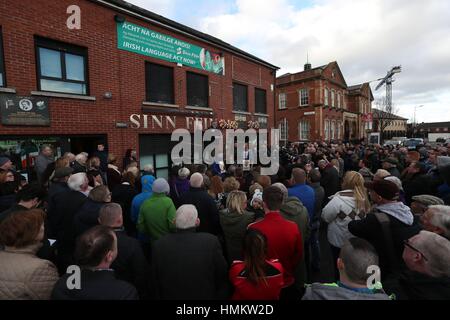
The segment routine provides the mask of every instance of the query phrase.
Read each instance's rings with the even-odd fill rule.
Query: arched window
[[[328,88],[325,88],[324,91],[324,105],[327,106],[329,105],[329,92]]]

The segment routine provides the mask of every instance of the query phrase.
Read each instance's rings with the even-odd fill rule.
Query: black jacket
[[[412,197],[418,195],[422,195],[426,194],[431,195],[436,195],[436,191],[433,186],[432,179],[429,175],[423,174],[416,174],[411,177],[407,177],[403,182],[403,187],[405,192],[406,202],[407,205],[410,206],[412,201]]]
[[[314,213],[314,217],[312,221],[310,221],[310,224],[314,229],[319,221],[320,224],[320,219],[324,201],[325,197],[325,193],[324,188],[320,185],[321,184],[317,182],[315,183],[311,183],[310,186],[314,189],[315,199]]]
[[[324,188],[325,193],[325,197],[324,202],[328,204],[328,198],[333,195],[337,192],[339,191],[339,174],[337,169],[335,168],[330,164],[329,163],[325,169],[321,171],[322,176],[321,177],[320,185]]]
[[[390,221],[390,228],[392,240],[394,248],[395,262],[390,261],[388,253],[387,242],[384,237],[381,225],[375,215],[370,212],[365,219],[359,220],[354,220],[349,223],[348,228],[349,232],[355,236],[365,239],[373,245],[379,256],[379,263],[382,274],[382,278],[384,278],[393,272],[395,268],[398,269],[404,269],[404,263],[402,257],[404,246],[404,241],[419,233],[421,228],[418,225],[414,224],[410,226],[402,222],[396,218],[388,214],[386,214]]]
[[[400,274],[399,276],[384,282],[383,283],[384,290],[389,294],[395,294],[397,300],[450,300],[450,278],[436,278],[423,274],[408,270]]]
[[[62,254],[73,254],[75,243],[74,216],[84,204],[87,198],[82,192],[70,190],[72,191],[59,193],[55,197],[55,212],[54,210],[55,217],[53,217],[55,225],[58,253]]]
[[[62,182],[53,182],[50,186],[48,193],[48,205],[47,216],[49,231],[48,229],[48,234],[50,238],[56,238],[57,228],[57,218],[58,216],[56,210],[56,199],[58,195],[62,193],[66,193],[70,191],[70,189],[67,184],[68,183]]]
[[[101,202],[97,202],[89,198],[87,199],[75,215],[74,219],[75,235],[77,237],[82,234],[86,231],[95,226],[99,224],[98,220],[101,207],[106,203]]]
[[[221,247],[217,237],[207,233],[195,233],[194,229],[190,229],[168,234],[156,241],[153,248],[152,265],[152,286],[154,290],[155,298],[159,299],[180,300],[197,300],[226,299],[229,297],[228,286],[228,269],[226,261],[222,253]]]
[[[131,220],[131,204],[133,199],[138,193],[136,189],[129,184],[121,184],[116,186],[112,192],[112,201],[119,204],[122,207],[124,226],[127,234],[133,236],[137,233],[136,229],[136,225]]]
[[[214,200],[203,188],[196,188],[190,187],[190,190],[181,197],[180,200],[181,205],[187,204],[191,204],[196,207],[198,212],[198,216],[200,220],[200,225],[198,229],[199,232],[206,232],[217,235],[221,233],[220,221],[218,209]]]
[[[67,280],[72,275],[66,274],[57,281],[53,290],[51,298],[53,300],[138,300],[138,295],[136,289],[130,284],[124,281],[116,279],[112,270],[100,270],[94,271],[86,269],[81,269],[81,289],[69,289],[67,285]],[[70,280],[69,283],[73,283]]]
[[[150,293],[149,289],[150,283],[150,267],[145,257],[141,246],[138,240],[130,237],[121,229],[117,229],[115,232],[117,236],[118,254],[111,267],[115,272],[117,278],[128,282],[132,284],[137,288],[140,298],[145,299],[150,297]]]

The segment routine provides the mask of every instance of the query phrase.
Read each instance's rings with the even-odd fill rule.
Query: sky
[[[224,0],[220,1],[206,0],[126,0],[134,4],[223,40],[280,68],[277,75],[302,71],[308,54],[313,68],[337,60],[348,86],[370,81],[376,101],[386,96],[384,87],[375,92],[376,79],[384,77],[393,66],[402,65],[402,72],[396,75],[393,87],[393,105],[398,114],[412,121],[415,108],[417,122],[433,122],[450,121],[450,0]]]

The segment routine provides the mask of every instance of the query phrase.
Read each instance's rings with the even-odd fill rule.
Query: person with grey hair
[[[146,164],[145,166],[144,164],[142,176],[147,175],[152,175],[153,177],[154,173],[154,169],[153,165],[149,164]]]
[[[214,200],[203,187],[203,178],[202,174],[198,173],[193,173],[190,179],[190,188],[188,192],[183,195],[180,199],[180,205],[191,204],[195,206],[199,214],[200,219],[202,223],[201,223],[199,227],[199,231],[203,232],[207,232],[216,235],[221,234],[222,232],[220,224],[219,212]]]
[[[35,169],[37,176],[38,183],[42,185],[46,183],[48,181],[44,181],[44,174],[47,168],[50,164],[54,162],[53,153],[51,146],[47,145],[42,145],[40,154],[36,157],[35,164]]]
[[[175,223],[177,227],[177,232],[168,234],[156,241],[153,247],[152,266],[152,276],[155,299],[170,300],[223,300],[229,298],[228,273],[228,267],[222,252],[221,246],[217,237],[207,233],[195,232],[195,227],[203,222],[198,219],[198,211],[194,205],[182,205],[176,212]]]
[[[170,192],[170,188],[168,182],[163,178],[159,178],[154,181],[152,188],[153,193],[151,197],[143,202],[140,208],[137,226],[139,231],[149,236],[152,243],[168,233],[175,231],[175,217],[176,209],[172,199],[168,196]]]
[[[302,300],[390,300],[390,298],[381,287],[379,283],[375,284],[374,288],[369,288],[369,278],[372,274],[369,268],[374,266],[378,267],[378,256],[373,246],[365,240],[360,238],[351,238],[344,243],[341,249],[340,255],[336,262],[339,272],[339,279],[336,283],[328,284],[313,283],[312,285],[308,286]]]
[[[398,275],[391,281],[387,282],[386,291],[390,293],[395,293],[398,300],[448,300],[450,297],[450,241],[435,233],[425,231],[421,231],[420,233],[409,239],[404,242],[403,259],[407,267],[407,270]]]
[[[442,236],[450,240],[450,206],[440,205],[433,205],[428,207],[427,211],[422,215],[421,219],[421,223],[424,229],[428,231],[433,232]]]
[[[280,189],[283,194],[283,202],[279,213],[286,219],[295,223],[296,223],[303,240],[302,243],[303,248],[302,249],[305,254],[297,266],[294,275],[296,285],[300,292],[304,289],[304,285],[306,281],[307,271],[309,268],[309,240],[310,230],[308,210],[298,198],[294,196],[288,196],[288,189],[281,183],[275,183],[271,185]]]
[[[75,156],[75,160],[72,165],[71,165],[74,170],[74,173],[87,172],[87,166],[86,168],[88,158],[87,157],[85,154],[86,153],[80,153]]]
[[[123,224],[123,216],[122,207],[116,203],[107,203],[101,207],[98,220],[99,224],[113,229],[116,235],[118,252],[117,256],[111,266],[115,273],[118,279],[126,281],[134,285],[138,291],[140,299],[150,298],[150,292],[149,288],[150,278],[150,267],[143,252],[140,242],[136,239],[128,236],[125,231]]]

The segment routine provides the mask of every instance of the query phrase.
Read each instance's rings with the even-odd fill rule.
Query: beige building
[[[393,137],[406,137],[407,133],[407,123],[408,119],[399,116],[391,113],[389,113],[373,108],[373,132],[380,132],[382,140],[390,139]]]

